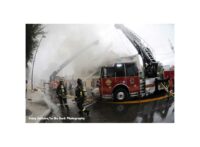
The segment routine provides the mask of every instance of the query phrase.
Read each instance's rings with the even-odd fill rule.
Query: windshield
[[[115,76],[114,67],[104,67],[103,69],[102,67],[101,76],[104,77],[114,77]]]

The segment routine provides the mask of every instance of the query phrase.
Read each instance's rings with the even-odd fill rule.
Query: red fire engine
[[[106,67],[102,67],[101,69],[100,86],[99,88],[100,92],[100,96],[103,98],[112,98],[119,101],[124,100],[130,97],[140,97],[142,98],[160,91],[161,89],[165,89],[160,85],[163,85],[163,83],[169,83],[170,85],[170,89],[173,89],[174,85],[174,70],[163,71],[161,74],[158,74],[158,67],[160,66],[153,56],[153,55],[149,47],[145,45],[143,40],[134,33],[124,26],[122,25],[115,25],[116,28],[121,30],[123,33],[133,45],[136,49],[141,57],[143,62],[143,68],[140,70],[135,62],[126,62],[116,63],[112,66]]]
[[[55,77],[55,78],[50,81],[50,89],[52,90],[56,90],[58,86],[60,81],[62,80],[64,83],[65,86],[67,83],[67,82],[64,77],[56,76]]]

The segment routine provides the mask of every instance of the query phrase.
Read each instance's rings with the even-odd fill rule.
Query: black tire
[[[114,101],[123,101],[128,99],[129,95],[127,90],[123,88],[118,88],[120,89],[116,89],[114,92]]]

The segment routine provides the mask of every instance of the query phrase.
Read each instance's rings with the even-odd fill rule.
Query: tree
[[[44,30],[44,26],[40,24],[26,24],[26,66],[29,66],[27,65],[29,61],[31,61],[33,57],[33,53],[35,49],[37,49],[39,44],[39,40],[38,36],[43,35],[45,34]]]

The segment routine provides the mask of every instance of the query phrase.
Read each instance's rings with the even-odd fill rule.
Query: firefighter
[[[75,91],[76,98],[75,99],[77,103],[77,105],[80,111],[79,112],[80,115],[83,115],[83,113],[86,113],[87,116],[89,116],[89,111],[84,108],[83,105],[85,99],[85,95],[84,94],[82,80],[81,79],[77,79],[77,86],[75,90]]]
[[[66,97],[67,93],[65,85],[64,87],[64,82],[61,80],[59,83],[59,84],[56,90],[57,95],[61,106],[63,106],[63,105],[67,108],[68,108],[67,101],[67,95]]]

